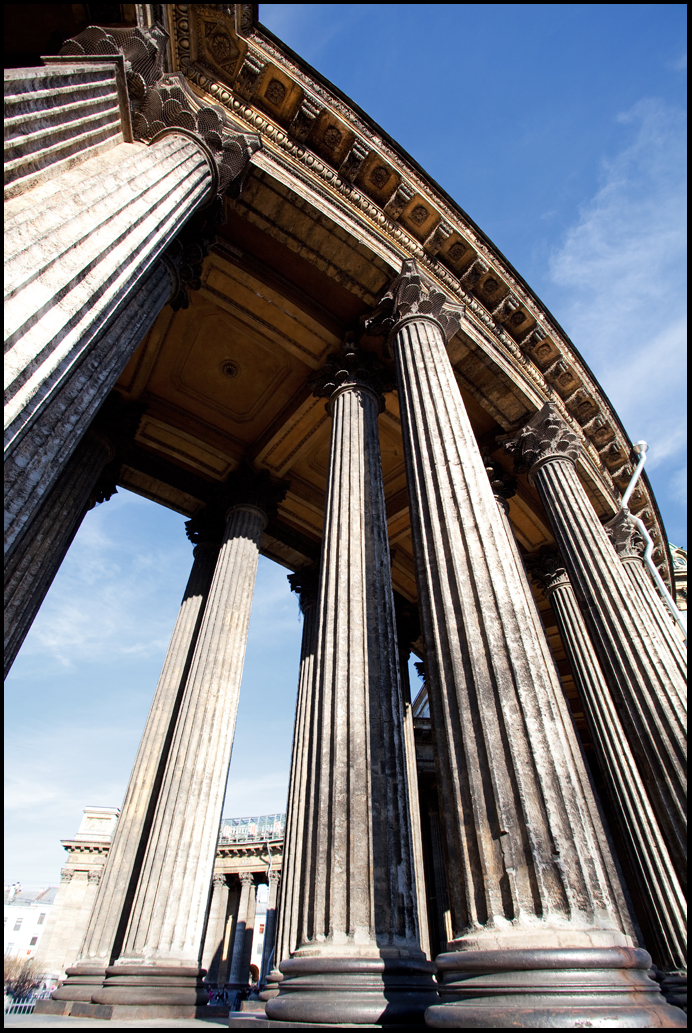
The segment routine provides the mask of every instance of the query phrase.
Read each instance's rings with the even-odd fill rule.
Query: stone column
[[[570,662],[594,744],[627,852],[630,870],[635,884],[632,888],[645,938],[657,966],[665,972],[678,974],[686,968],[686,901],[678,880],[662,833],[613,702],[566,570],[558,553],[547,550],[531,566],[532,573],[550,601]]]
[[[643,561],[645,543],[642,537],[628,512],[622,510],[604,527],[622,563],[641,606],[648,614],[658,633],[667,643],[672,656],[676,658],[682,677],[686,679],[687,671],[687,649],[682,636],[676,628],[669,611],[663,602]]]
[[[579,437],[566,423],[553,403],[547,403],[506,447],[523,469],[527,469],[539,492],[576,595],[581,605],[614,703],[682,885],[686,885],[686,712],[682,701],[685,689],[678,655],[639,600],[626,573],[577,476],[576,465],[581,449]]]
[[[431,714],[437,748],[438,781],[445,806],[444,827],[450,871],[451,951],[436,958],[442,1002],[426,1011],[426,1024],[436,1027],[556,1026],[595,1021],[627,1027],[648,1008],[654,1026],[665,1003],[647,974],[650,956],[633,948],[621,916],[604,848],[582,763],[568,737],[560,703],[562,692],[554,665],[547,664],[525,589],[520,586],[516,559],[498,510],[445,346],[445,336],[455,333],[463,314],[408,260],[375,315],[388,329],[397,367],[401,418]]]
[[[202,965],[206,970],[206,983],[215,985],[219,985],[219,972],[222,959],[228,906],[228,886],[226,878],[223,874],[217,873],[212,877],[212,891],[206,929],[204,949],[202,959]]]
[[[196,208],[215,197],[216,166],[207,146],[190,135],[172,134],[151,145],[123,143],[9,202],[6,214],[6,364],[8,384],[6,396],[6,548],[11,546],[53,483],[147,329],[169,297],[174,286],[169,269],[156,260]],[[118,317],[124,325],[114,340],[109,323]]]
[[[254,922],[256,890],[253,873],[246,872],[240,874],[241,891],[233,938],[233,946],[227,984],[230,989],[239,989],[248,985],[249,958],[246,965],[246,958],[248,952],[246,943],[249,917]]]
[[[187,535],[195,544],[193,564],[137,755],[90,921],[77,963],[65,985],[54,994],[54,999],[66,1001],[90,1000],[93,981],[99,974],[102,983],[107,968],[119,954],[151,829],[187,677],[217,561],[223,529],[223,517],[210,508],[186,524]],[[91,987],[88,994],[81,988],[86,985]]]
[[[5,568],[4,599],[5,614],[4,673],[6,677],[72,542],[87,511],[97,503],[106,500],[115,490],[115,486],[98,490],[97,483],[105,467],[114,456],[114,450],[109,440],[102,434],[88,432],[70,458],[63,472],[53,487],[44,497],[34,519],[9,558]]]
[[[229,765],[261,537],[268,518],[287,488],[270,483],[269,476],[244,467],[232,476],[225,488],[226,529],[181,699],[177,720],[161,777],[161,786],[122,945],[116,964],[108,968],[104,988],[92,996],[93,1003],[117,1006],[138,1008],[137,1017],[143,1017],[141,1008],[152,1007],[152,1015],[194,1015],[194,1006],[207,1002],[200,965],[203,933]]]
[[[279,887],[281,880],[281,872],[273,871],[269,873],[269,892],[265,923],[265,929],[259,982],[261,986],[264,981],[269,964],[273,960],[272,955],[275,944],[275,936],[277,916],[277,899]]]
[[[312,752],[311,738],[314,728],[313,709],[315,697],[314,684],[318,618],[318,584],[319,568],[308,565],[287,578],[293,591],[299,595],[301,611],[303,615],[303,628],[288,797],[282,868],[282,882],[276,931],[276,946],[272,969],[267,978],[268,984],[277,984],[283,977],[279,969],[280,963],[289,957],[297,945],[297,924],[299,916],[299,892],[298,873],[300,872],[306,832],[306,797],[309,765]],[[268,989],[265,994],[276,995],[277,989]]]
[[[303,850],[297,875],[297,948],[281,963],[280,995],[265,1004],[268,1018],[295,1023],[361,1024],[420,1021],[425,1006],[435,1000],[432,967],[420,949],[399,671],[378,429],[382,382],[380,369],[348,344],[316,377],[315,392],[330,398],[332,429],[320,579],[310,755],[307,759]]]

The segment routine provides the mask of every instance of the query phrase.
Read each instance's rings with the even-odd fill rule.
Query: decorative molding
[[[454,303],[431,279],[421,272],[415,260],[410,259],[404,262],[401,274],[396,278],[383,298],[373,316],[366,320],[365,325],[369,333],[391,333],[399,322],[404,319],[417,316],[432,319],[436,321],[447,341],[451,339],[459,328],[464,312],[464,306]]]
[[[72,879],[75,873],[72,869],[64,868],[61,869],[60,878],[61,883],[69,883]]]
[[[530,419],[514,438],[504,443],[504,449],[514,457],[516,473],[534,472],[536,468],[548,462],[566,459],[575,465],[580,457],[582,445],[579,436],[563,418],[556,405],[549,402]]]
[[[516,494],[517,482],[517,478],[508,472],[498,463],[493,461],[488,455],[483,455],[484,465],[496,500],[506,513],[509,511],[508,500]]]
[[[163,74],[163,59],[169,34],[157,23],[150,28],[114,29],[91,26],[73,38],[66,40],[60,52],[61,56],[78,57],[123,54],[125,64],[134,140],[152,144],[168,131],[174,131],[191,134],[206,146],[210,162],[217,170],[216,193],[239,196],[251,155],[262,146],[257,135],[229,134],[224,111],[214,106],[202,106],[189,88],[182,73]]]
[[[526,559],[526,567],[535,584],[542,589],[547,598],[555,590],[570,584],[569,576],[559,551],[555,549],[543,548],[537,555]]]
[[[394,389],[395,385],[394,372],[386,367],[371,353],[361,351],[355,346],[353,334],[348,334],[342,348],[328,358],[324,366],[309,377],[315,396],[329,398],[336,392],[350,387],[365,386],[377,396],[380,407],[380,413],[384,411],[385,404],[383,394]]]
[[[628,511],[620,510],[612,520],[605,524],[605,530],[617,553],[622,561],[631,560],[641,561],[645,548],[645,542]]]
[[[319,584],[319,566],[315,564],[309,564],[287,576],[292,591],[296,593],[299,597],[301,612],[305,613],[306,610],[316,604],[318,598]]]
[[[87,874],[88,884],[99,886],[102,874],[102,870],[97,870],[91,869]]]

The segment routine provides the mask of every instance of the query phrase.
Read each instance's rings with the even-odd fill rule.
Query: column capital
[[[620,510],[613,519],[604,525],[607,534],[619,557],[623,562],[629,560],[642,561],[646,542],[637,528],[631,515],[628,510]]]
[[[319,567],[314,564],[309,564],[287,576],[292,591],[298,594],[301,612],[305,613],[308,608],[316,604],[318,598],[319,582]]]
[[[241,872],[238,877],[242,886],[250,886],[254,885],[254,874],[250,872]]]
[[[281,872],[273,870],[269,874],[269,884],[278,886],[281,880]]]
[[[540,466],[553,461],[567,460],[575,466],[581,452],[581,444],[578,434],[574,432],[564,419],[555,404],[548,402],[530,419],[514,438],[504,443],[505,450],[514,456],[515,468],[517,473],[529,472],[530,476],[534,474]]]
[[[451,339],[459,328],[465,309],[463,304],[454,301],[437,286],[432,279],[420,270],[414,259],[404,261],[401,274],[395,279],[381,300],[373,315],[365,321],[365,326],[370,334],[391,334],[403,321],[413,318],[429,319],[436,322],[447,341]]]
[[[276,515],[278,504],[284,499],[289,487],[289,481],[273,481],[267,470],[256,471],[249,463],[245,462],[231,474],[225,484],[219,488],[216,501],[222,507],[226,517],[234,509],[247,506],[260,510],[268,521]]]
[[[224,511],[211,503],[185,523],[185,531],[188,538],[196,547],[202,545],[220,545],[222,541],[225,527]]]
[[[540,587],[548,598],[556,589],[570,584],[569,577],[561,555],[558,550],[544,547],[539,553],[526,559],[526,567],[536,585]]]
[[[203,106],[182,75],[164,73],[164,58],[168,35],[159,25],[149,28],[137,27],[113,32],[99,26],[90,26],[63,44],[60,57],[72,57],[78,61],[80,57],[122,55],[127,83],[129,111],[121,109],[124,137],[151,144],[172,131],[192,137],[199,143],[209,163],[212,174],[211,200],[215,195],[239,197],[252,154],[261,148],[261,138],[255,133],[238,133],[218,106]]]
[[[212,885],[215,887],[222,887],[226,886],[226,875],[219,873],[214,873],[212,880]]]
[[[497,503],[508,514],[508,500],[516,494],[517,478],[508,472],[497,462],[493,461],[490,455],[484,454],[482,458]]]
[[[313,386],[313,393],[318,397],[326,397],[331,400],[337,393],[350,388],[365,387],[376,395],[381,413],[384,409],[383,392],[394,390],[395,384],[395,374],[381,363],[374,354],[363,351],[356,346],[354,334],[348,333],[340,350],[327,358],[324,366],[309,378]]]
[[[71,881],[75,872],[72,869],[64,868],[61,869],[60,878],[61,883],[67,883]]]

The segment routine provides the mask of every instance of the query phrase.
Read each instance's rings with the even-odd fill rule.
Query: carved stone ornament
[[[216,192],[221,195],[239,196],[251,155],[261,147],[260,138],[255,134],[229,133],[223,109],[214,105],[202,105],[189,89],[182,74],[163,74],[163,57],[168,36],[160,24],[149,28],[115,29],[90,26],[73,38],[66,40],[60,52],[61,56],[103,56],[120,54],[124,57],[134,139],[144,142],[152,142],[163,132],[175,130],[194,135],[205,144],[217,171]]]
[[[506,471],[499,463],[495,462],[488,456],[484,455],[484,465],[489,478],[492,490],[496,500],[507,512],[508,508],[507,504],[508,500],[516,494],[517,479],[511,474]]]
[[[219,873],[215,873],[212,879],[212,883],[214,887],[222,887],[226,886],[226,879],[225,875]]]
[[[536,556],[526,559],[526,567],[534,583],[542,589],[547,596],[556,589],[569,583],[569,576],[559,551],[544,547]]]
[[[313,393],[318,397],[329,397],[341,387],[362,385],[371,389],[378,397],[380,405],[380,411],[384,411],[384,400],[382,396],[384,392],[393,390],[395,386],[395,376],[393,370],[389,370],[370,353],[364,352],[356,347],[353,334],[348,334],[340,350],[329,357],[322,368],[310,376],[309,381],[313,386]]]
[[[204,260],[208,255],[215,240],[217,227],[225,222],[224,204],[222,198],[217,196],[211,204],[191,217],[161,257],[171,271],[174,281],[174,286],[169,303],[174,310],[187,309],[190,303],[189,292],[199,290],[202,284],[202,269]]]
[[[390,333],[399,321],[408,317],[420,316],[435,319],[448,342],[459,328],[464,311],[464,306],[454,302],[434,284],[432,280],[421,272],[415,260],[409,259],[403,263],[402,272],[394,281],[380,302],[374,314],[364,322],[367,331],[373,335]]]
[[[220,507],[225,514],[236,506],[249,505],[261,510],[269,520],[275,517],[279,503],[285,498],[289,485],[288,481],[272,481],[267,470],[256,471],[249,463],[244,463],[231,474],[226,482],[217,489],[214,505]]]
[[[515,471],[519,473],[532,471],[538,464],[543,465],[547,462],[566,459],[575,465],[581,452],[581,444],[578,436],[563,419],[554,403],[549,402],[544,405],[519,432],[515,438],[504,443],[505,450],[514,456]]]
[[[102,871],[90,870],[87,875],[88,883],[93,885],[94,884],[98,886],[101,880]]]
[[[319,567],[314,564],[310,564],[287,576],[292,591],[299,596],[301,612],[305,613],[306,609],[313,605],[317,602],[319,585]]]
[[[217,545],[222,543],[225,525],[224,514],[222,508],[209,504],[203,510],[185,523],[186,536],[194,545],[211,544]]]
[[[242,872],[239,874],[239,878],[241,885],[246,886],[250,886],[254,885],[254,877],[253,873],[249,872]]]
[[[645,540],[637,528],[630,514],[624,510],[620,510],[613,519],[604,526],[608,536],[621,560],[641,560],[645,549]]]
[[[72,879],[74,874],[73,870],[64,867],[61,871],[60,879],[61,883],[69,883]]]

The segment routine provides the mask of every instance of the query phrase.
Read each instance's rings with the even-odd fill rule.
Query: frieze
[[[467,306],[467,316],[471,321],[482,323],[521,366],[522,372],[538,389],[541,394],[559,404],[552,388],[514,340],[513,334],[521,334],[525,323],[538,322],[546,316],[509,269],[501,267],[500,274],[505,287],[519,299],[522,307],[507,315],[487,311],[497,306],[496,295],[482,293],[483,301],[478,301],[465,291],[455,276],[441,265],[439,253],[433,257],[399,226],[393,226],[389,220],[397,214],[391,203],[399,192],[400,186],[383,213],[330,166],[300,147],[302,142],[292,124],[288,134],[262,117],[229,90],[226,98],[219,96],[220,84],[214,83],[201,70],[190,67],[187,76],[218,99],[237,116],[324,181],[332,189],[342,194],[384,233],[393,240],[444,285],[445,289]],[[349,105],[299,67],[255,26],[249,26],[244,34],[261,58],[286,71],[304,92],[302,106],[320,110],[326,107],[349,125],[356,127],[361,142],[381,156],[382,161],[373,165],[390,166],[396,175],[403,173],[410,196],[420,191],[424,199],[431,187],[413,169],[403,165],[400,155],[368,125],[360,122]],[[461,228],[468,243],[491,269],[497,258],[477,231],[464,224]],[[455,235],[460,213],[445,203],[444,198],[435,196],[435,208]],[[595,444],[588,437],[582,445],[606,483],[610,480],[607,468],[601,461]],[[572,353],[571,343],[564,344],[577,377],[589,384],[589,373]],[[561,336],[560,328],[552,327],[549,332],[559,340]],[[311,132],[309,125],[300,134],[304,141]],[[532,358],[542,361],[535,348]],[[398,215],[407,204],[404,197]]]

